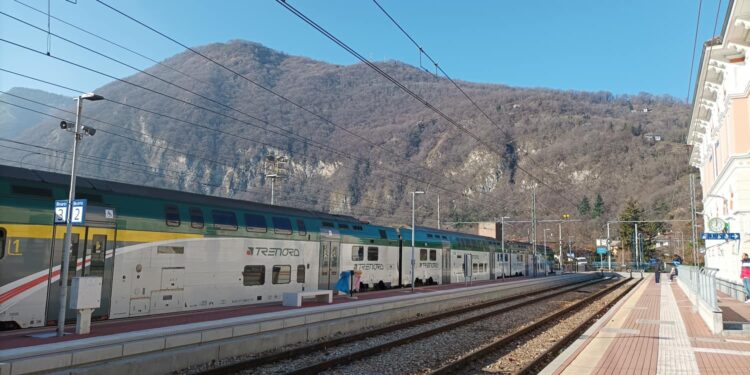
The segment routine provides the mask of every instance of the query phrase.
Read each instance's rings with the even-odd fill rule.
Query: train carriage
[[[76,197],[88,200],[85,223],[73,226],[71,260],[67,277],[96,276],[103,278],[101,306],[93,312],[93,319],[109,319],[280,301],[284,292],[318,289],[334,289],[342,271],[362,270],[361,286],[367,289],[409,286],[411,282],[411,229],[386,227],[363,222],[352,217],[85,178],[79,178]],[[0,328],[32,327],[55,323],[57,319],[61,256],[66,225],[54,223],[54,201],[67,199],[69,176],[0,165]],[[506,253],[500,255],[501,244],[492,238],[419,226],[415,232],[415,285],[457,283],[472,280],[481,280],[514,275],[528,275],[532,268],[530,256],[515,252],[528,252],[529,244],[506,242]],[[544,263],[537,261],[538,273],[545,268]],[[70,310],[66,316],[72,320],[76,314]]]

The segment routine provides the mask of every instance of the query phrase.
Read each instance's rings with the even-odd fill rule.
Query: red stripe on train
[[[1,304],[22,293],[42,283],[47,282],[49,275],[44,275],[25,283],[2,294],[0,294],[0,304]],[[60,273],[59,269],[52,272],[52,278],[58,277]],[[82,262],[78,261],[76,265],[77,267],[81,266]],[[90,259],[86,259],[86,263],[90,263]]]

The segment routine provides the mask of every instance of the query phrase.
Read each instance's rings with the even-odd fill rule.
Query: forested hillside
[[[428,193],[418,197],[418,222],[436,225],[436,201],[440,194],[442,221],[477,221],[508,215],[518,220],[530,218],[532,188],[536,183],[538,218],[559,218],[563,212],[587,221],[570,226],[581,245],[600,235],[606,218],[614,219],[627,200],[635,197],[652,217],[688,215],[686,132],[690,108],[672,98],[648,95],[616,96],[606,92],[581,92],[518,88],[500,85],[458,82],[493,121],[488,121],[448,80],[399,62],[381,62],[377,65],[492,147],[482,145],[363,64],[339,66],[281,53],[251,42],[237,41],[202,46],[198,50],[247,77],[240,78],[190,52],[181,53],[154,67],[123,79],[164,94],[160,95],[123,82],[112,82],[95,92],[127,106],[105,101],[85,103],[84,115],[106,122],[84,121],[102,131],[83,140],[82,154],[86,157],[81,174],[120,181],[269,202],[271,181],[263,176],[264,161],[269,154],[289,157],[285,179],[276,181],[277,204],[311,208],[356,216],[375,222],[402,224],[410,222],[411,191],[423,190]],[[57,119],[15,115],[21,110],[0,103],[0,132],[22,143],[45,146],[44,154],[25,158],[26,164],[68,169],[69,156],[52,150],[70,150],[72,137],[57,127]],[[306,112],[248,81],[253,80],[313,112]],[[516,224],[509,228],[510,237],[525,238],[528,225]],[[4,159],[18,160],[29,153],[3,148]],[[73,111],[73,102],[59,103],[54,97],[34,98]],[[72,114],[45,109],[49,113],[72,120]],[[662,137],[661,142],[648,139],[651,133]],[[16,144],[12,147],[35,150],[27,145]]]

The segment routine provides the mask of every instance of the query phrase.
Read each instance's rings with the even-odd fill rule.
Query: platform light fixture
[[[63,336],[66,318],[67,306],[68,276],[70,261],[70,255],[72,251],[72,206],[75,199],[75,195],[77,164],[76,162],[77,158],[79,143],[85,133],[91,137],[96,133],[95,129],[81,125],[81,116],[83,100],[95,101],[104,100],[103,96],[92,93],[87,93],[74,98],[77,102],[76,109],[76,120],[73,125],[63,120],[60,124],[61,129],[66,130],[73,129],[74,135],[73,152],[71,170],[71,176],[66,223],[66,228],[60,273],[60,285],[59,304],[57,328],[57,336]]]

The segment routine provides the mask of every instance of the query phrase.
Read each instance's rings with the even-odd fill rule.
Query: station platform
[[[350,334],[388,324],[470,305],[539,291],[601,277],[600,273],[592,272],[533,278],[516,278],[487,281],[476,281],[469,285],[462,283],[416,288],[413,294],[409,288],[360,293],[355,300],[344,296],[335,296],[332,304],[305,301],[302,307],[283,307],[280,302],[247,306],[97,322],[93,324],[90,335],[81,336],[73,334],[62,337],[31,337],[54,332],[54,326],[0,333],[0,375],[16,375],[39,372],[62,372],[80,374],[104,374],[119,373],[162,374],[231,357],[256,354],[331,337]]]
[[[750,374],[750,337],[721,334],[713,334],[698,313],[693,312],[693,305],[677,282],[671,283],[663,277],[661,283],[656,284],[653,275],[646,275],[644,281],[624,298],[540,373],[545,374],[746,374]],[[750,304],[723,300],[724,306],[733,308],[731,313],[741,317],[750,315]]]
[[[302,307],[285,307],[278,302],[182,312],[112,320],[104,320],[92,322],[90,335],[75,335],[75,324],[66,324],[66,335],[61,337],[53,336],[56,332],[56,327],[43,327],[0,332],[0,350],[53,343],[143,330],[218,320],[236,317],[243,317],[294,310],[304,310],[312,307],[329,305],[327,303],[310,300],[305,300]],[[354,298],[344,295],[334,295],[333,304],[340,304],[349,303],[360,300],[364,301],[411,294],[411,287],[385,290],[355,293]],[[419,294],[464,288],[470,284],[457,283],[450,284],[415,287],[414,292]],[[505,283],[518,283],[529,278],[525,277],[515,277],[506,279],[473,281],[470,286],[478,286]]]

